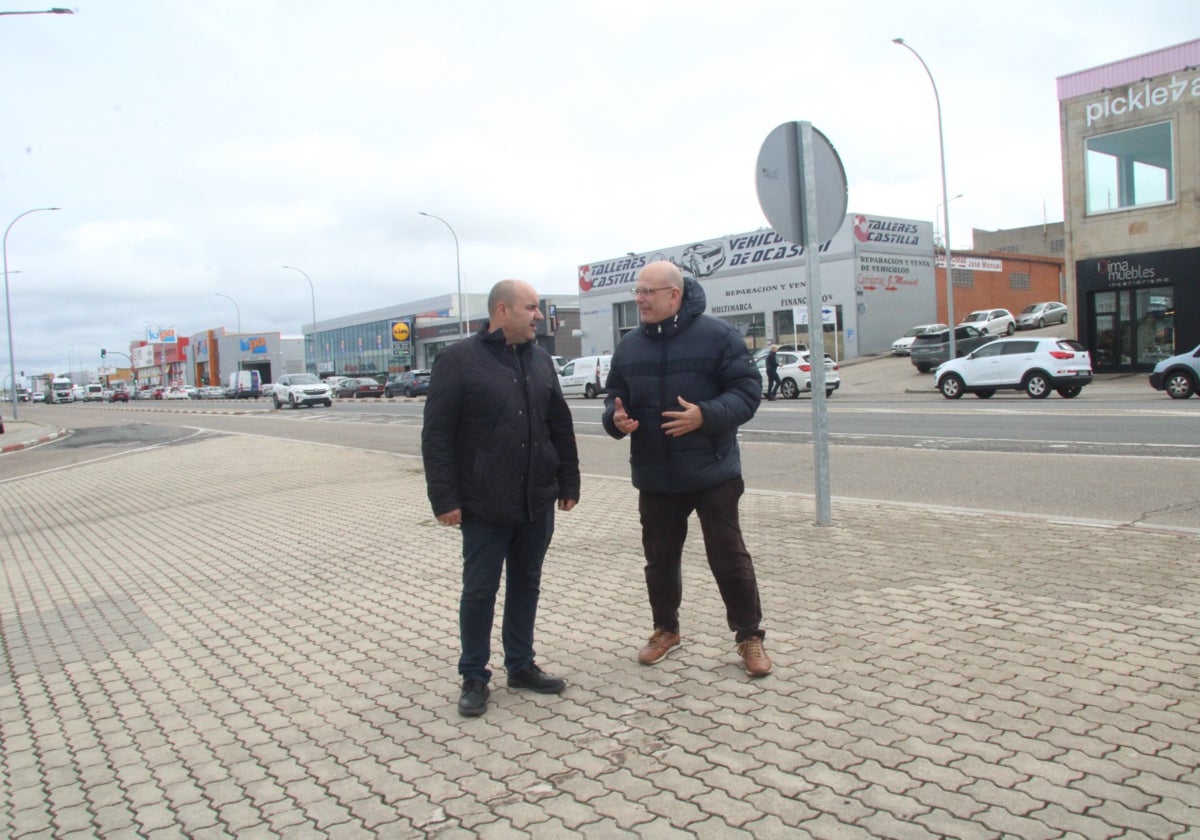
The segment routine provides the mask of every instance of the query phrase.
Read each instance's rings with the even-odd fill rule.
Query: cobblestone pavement
[[[491,708],[483,719],[463,720],[456,712],[458,532],[436,526],[428,509],[419,461],[380,453],[216,434],[181,444],[0,484],[0,613],[4,660],[0,678],[0,837],[561,838],[1200,837],[1200,535],[835,501],[833,526],[818,528],[807,496],[749,492],[742,518],[760,578],[774,675],[751,682],[740,668],[695,528],[685,556],[684,646],[656,667],[639,667],[633,656],[649,632],[633,493],[627,481],[587,476],[578,509],[562,515],[546,564],[538,629],[539,663],[570,682],[560,698],[515,692],[494,678]]]

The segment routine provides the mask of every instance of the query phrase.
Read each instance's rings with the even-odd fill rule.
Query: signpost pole
[[[828,422],[825,389],[825,359],[819,255],[817,190],[812,127],[811,122],[801,121],[800,126],[800,158],[798,162],[803,188],[802,210],[804,215],[804,249],[807,279],[808,349],[811,366],[813,446],[814,456],[816,520],[819,527],[832,524],[828,438]]]

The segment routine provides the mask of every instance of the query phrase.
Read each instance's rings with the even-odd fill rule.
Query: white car
[[[190,397],[188,391],[180,387],[172,387],[165,392],[162,399],[169,400],[188,400]]]
[[[1006,309],[991,309],[971,312],[958,326],[967,325],[977,328],[986,335],[1012,335],[1016,329],[1016,321],[1013,315]]]
[[[780,379],[779,396],[785,399],[795,399],[802,393],[812,393],[810,356],[806,353],[779,350],[776,356],[778,365],[777,372]],[[840,386],[839,365],[829,356],[825,355],[825,391],[827,398]],[[766,394],[769,385],[766,372],[766,358],[756,360],[762,379],[763,394]]]
[[[273,386],[272,399],[274,407],[278,410],[285,404],[294,409],[304,406],[310,406],[321,404],[327,407],[332,407],[332,394],[328,384],[312,373],[296,373],[282,375]]]
[[[966,393],[973,393],[981,399],[991,398],[997,390],[1023,390],[1030,398],[1043,399],[1056,390],[1063,398],[1074,398],[1093,378],[1090,355],[1082,345],[1074,340],[1053,338],[1001,338],[983,345],[968,355],[942,363],[935,371],[936,386],[946,399],[957,399]]]
[[[924,324],[915,326],[906,332],[903,336],[892,343],[891,348],[891,354],[899,356],[910,354],[911,346],[916,337],[926,332],[939,332],[948,329],[947,324]]]

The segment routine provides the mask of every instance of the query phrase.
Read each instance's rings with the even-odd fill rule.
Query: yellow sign
[[[392,337],[394,341],[401,342],[407,341],[410,336],[410,331],[406,322],[400,321],[392,323]]]

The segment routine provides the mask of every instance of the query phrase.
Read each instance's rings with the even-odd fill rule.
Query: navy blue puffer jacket
[[[551,356],[543,349],[532,344],[507,345],[502,330],[488,333],[486,328],[442,351],[434,361],[424,413],[422,447],[428,494],[435,517],[456,509],[495,525],[518,525],[541,513],[558,499],[580,499],[580,472],[571,414],[563,397]]]
[[[706,301],[701,285],[687,277],[680,310],[673,317],[657,324],[643,324],[622,339],[612,357],[603,423],[608,434],[618,439],[625,436],[613,424],[616,398],[620,398],[629,415],[641,425],[631,436],[632,482],[637,489],[653,492],[678,493],[704,491],[740,475],[741,468],[736,429],[753,417],[761,401],[761,377],[740,335],[732,325],[704,313]],[[704,420],[700,429],[680,437],[668,437],[662,430],[663,410],[679,410],[678,397],[699,405]]]

